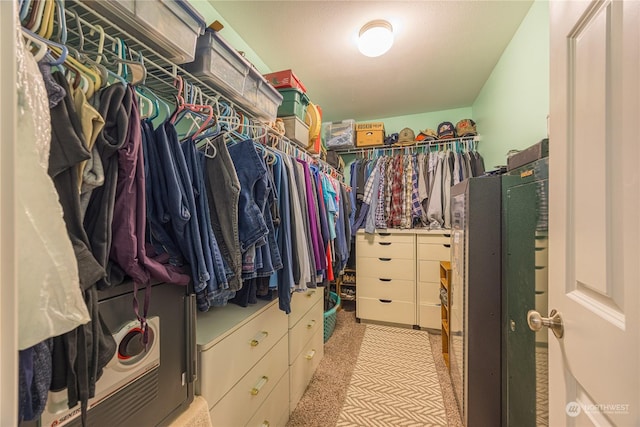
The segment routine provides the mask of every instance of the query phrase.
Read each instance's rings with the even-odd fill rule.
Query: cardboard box
[[[379,146],[384,144],[385,132],[384,127],[384,123],[380,122],[373,122],[371,123],[360,123],[356,124],[356,147],[362,147]]]

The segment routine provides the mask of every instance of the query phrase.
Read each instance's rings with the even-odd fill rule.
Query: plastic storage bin
[[[296,116],[292,116],[288,117],[283,117],[282,119],[284,123],[285,131],[285,135],[287,138],[301,146],[301,147],[306,149],[309,144],[309,126],[301,120]]]
[[[269,121],[274,121],[283,98],[281,94],[267,82],[257,70],[217,33],[207,29],[204,34],[198,38],[196,50],[196,57],[194,61],[184,65],[185,69],[210,84],[216,89],[231,100],[252,114]]]
[[[299,89],[304,93],[306,93],[306,88],[297,76],[289,69],[263,75],[272,86],[278,89],[287,88],[295,88]]]
[[[340,122],[326,122],[322,123],[322,128],[321,132],[322,138],[326,145],[327,149],[353,148],[355,143],[355,121],[352,119],[348,119]]]
[[[296,116],[301,120],[305,121],[306,110],[309,103],[309,99],[308,96],[297,88],[291,88],[289,89],[278,89],[279,93],[283,96],[283,100],[277,112],[278,117]]]
[[[206,24],[202,16],[184,0],[81,0],[81,2],[121,28],[159,54],[171,61],[180,64],[193,61],[196,49],[197,38],[204,32]]]

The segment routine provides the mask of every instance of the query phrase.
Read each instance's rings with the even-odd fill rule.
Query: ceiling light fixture
[[[375,20],[367,23],[360,29],[358,41],[358,48],[363,55],[370,57],[375,57],[380,56],[388,51],[391,47],[393,43],[393,28],[390,23],[384,20]]]

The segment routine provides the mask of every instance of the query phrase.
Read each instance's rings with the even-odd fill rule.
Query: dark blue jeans
[[[267,172],[262,160],[256,151],[252,140],[245,140],[228,147],[240,184],[240,191],[238,205],[238,220],[240,247],[243,253],[263,239],[269,232],[260,206],[263,206],[266,200],[267,184],[266,174]]]

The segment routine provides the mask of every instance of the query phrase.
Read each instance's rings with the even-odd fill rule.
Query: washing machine
[[[87,425],[98,427],[104,426],[133,427],[166,425],[187,408],[193,400],[196,370],[195,315],[195,296],[188,293],[185,287],[163,283],[152,285],[148,318],[148,342],[146,346],[142,343],[142,331],[133,309],[133,284],[123,284],[107,291],[99,291],[99,310],[117,345],[117,351],[97,381],[95,397],[88,401]],[[55,426],[81,426],[80,405],[67,409],[67,389],[49,395],[47,405],[40,419],[40,425],[44,427]],[[138,291],[139,302],[144,300],[146,290],[142,289]]]

